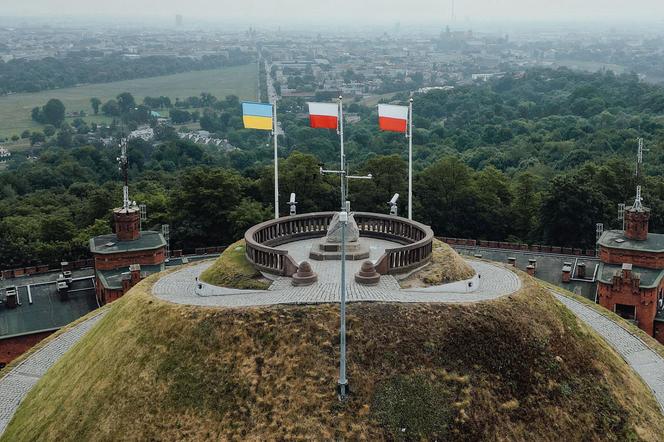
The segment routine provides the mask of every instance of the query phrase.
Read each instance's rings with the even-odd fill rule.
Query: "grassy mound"
[[[664,420],[650,391],[616,353],[529,278],[519,293],[493,302],[469,305],[350,304],[348,320],[349,376],[352,395],[346,404],[336,400],[338,306],[289,306],[243,309],[214,309],[180,306],[157,300],[148,293],[156,277],[150,277],[113,305],[105,318],[49,371],[28,395],[3,436],[3,441],[128,440],[281,440],[286,439],[343,440],[604,440],[664,440]]]
[[[431,262],[427,266],[411,275],[401,281],[401,288],[423,287],[439,285],[471,278],[475,273],[474,269],[448,245],[434,238]]]
[[[241,289],[267,289],[271,283],[268,279],[264,278],[260,272],[256,270],[246,258],[245,253],[245,240],[240,240],[228,247],[217,260],[216,262],[201,274],[200,280],[206,283],[218,286]]]

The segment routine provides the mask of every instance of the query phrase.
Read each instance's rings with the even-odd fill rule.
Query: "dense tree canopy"
[[[618,227],[617,204],[632,203],[637,182],[633,169],[638,136],[642,136],[650,149],[640,182],[644,187],[645,204],[652,208],[651,229],[664,230],[664,162],[663,89],[639,82],[635,75],[617,76],[610,73],[588,74],[562,70],[537,69],[488,83],[414,96],[414,218],[431,225],[438,235],[528,242],[591,248],[595,238],[595,223],[602,222],[607,228]],[[243,129],[239,99],[231,95],[223,99],[204,94],[172,102],[162,97],[144,100],[140,106],[125,96],[101,105],[101,111],[135,125],[152,109],[171,107],[185,117],[201,110],[200,127],[238,148],[229,150],[180,140],[172,128],[156,127],[157,143],[131,140],[129,150],[132,199],[148,204],[148,228],[170,223],[173,249],[226,244],[239,237],[247,226],[270,217],[273,210],[272,146],[269,132]],[[0,262],[18,265],[86,256],[86,236],[111,230],[111,209],[120,203],[121,193],[116,161],[117,150],[99,145],[90,147],[82,136],[91,128],[87,122],[62,123],[58,131],[25,136],[39,142],[47,136],[37,161],[27,161],[23,155],[13,155],[0,179]],[[280,211],[286,213],[289,192],[296,192],[299,213],[339,208],[339,177],[319,174],[319,166],[338,167],[339,147],[337,132],[308,128],[304,100],[284,98],[278,107],[284,134],[280,136]],[[399,214],[407,214],[407,140],[402,134],[377,131],[376,109],[356,102],[346,104],[359,120],[346,125],[346,152],[352,174],[373,174],[373,180],[350,182],[349,196],[354,210],[388,213],[387,203],[394,193],[400,193]],[[118,135],[119,123],[112,123],[104,134]],[[396,96],[396,102],[406,103],[408,96]]]

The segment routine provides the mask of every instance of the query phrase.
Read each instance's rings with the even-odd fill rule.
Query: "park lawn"
[[[97,97],[104,101],[114,97],[123,92],[131,92],[139,103],[146,96],[168,96],[174,103],[176,98],[185,98],[191,96],[198,96],[202,92],[208,92],[220,98],[232,94],[244,99],[255,99],[257,94],[258,74],[254,63],[245,65],[156,77],[89,85],[31,93],[14,94],[0,97],[0,137],[9,137],[22,132],[27,129],[34,130],[42,126],[31,120],[31,111],[34,107],[43,105],[51,98],[61,99],[68,112],[84,110],[88,114],[92,113],[89,102],[90,98]],[[83,119],[93,121],[90,116]]]

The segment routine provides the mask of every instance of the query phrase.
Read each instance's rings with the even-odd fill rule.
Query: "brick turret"
[[[648,236],[648,229],[650,213],[650,209],[644,207],[636,208],[634,206],[626,208],[624,216],[625,226],[625,237],[634,240],[645,241]]]
[[[114,209],[115,230],[116,236],[119,241],[130,241],[137,240],[140,236],[140,209],[134,205],[126,209],[122,208]]]

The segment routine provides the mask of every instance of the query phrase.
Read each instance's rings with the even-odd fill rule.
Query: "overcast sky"
[[[258,24],[262,21],[280,22],[285,23],[306,20],[326,21],[336,19],[346,22],[382,22],[391,21],[432,23],[449,21],[451,14],[451,3],[455,1],[455,13],[458,23],[466,20],[563,21],[617,21],[627,19],[658,21],[664,19],[664,0],[164,0],[121,0],[101,1],[79,0],[0,0],[0,16],[69,16],[73,15],[96,16],[169,17],[179,13],[189,18],[203,17],[208,19],[233,20]]]

